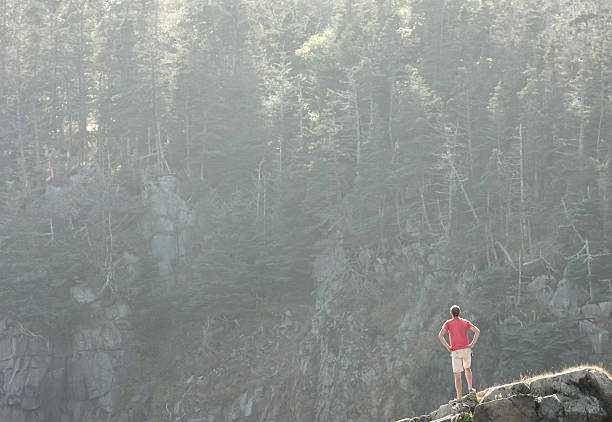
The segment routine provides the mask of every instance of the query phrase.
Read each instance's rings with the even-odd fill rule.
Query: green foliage
[[[592,245],[597,245],[601,240],[601,234],[600,225],[601,218],[599,204],[594,200],[590,198],[587,198],[572,204],[568,208],[568,216],[577,229],[581,234],[583,238],[588,239]]]
[[[299,49],[295,51],[296,56],[300,57],[311,64],[312,62],[319,63],[323,61],[325,57],[330,55],[331,45],[335,36],[332,29],[328,28],[322,33],[312,35]]]
[[[303,232],[295,220],[299,213],[287,206],[286,213],[265,218],[257,213],[257,206],[248,195],[237,191],[229,201],[222,201],[214,190],[208,190],[197,203],[196,209],[200,217],[196,228],[197,252],[193,258],[193,277],[176,298],[177,304],[186,315],[194,316],[200,313],[224,309],[241,309],[254,306],[253,299],[257,292],[270,291],[298,282],[304,282],[309,279],[310,263],[309,258],[303,254],[309,241],[309,235]]]
[[[49,232],[48,220],[28,218],[21,215],[2,227],[3,234],[0,250],[0,288],[2,292],[0,306],[5,314],[25,323],[34,330],[46,336],[51,334],[59,338],[63,338],[70,333],[70,322],[75,314],[76,307],[70,297],[69,288],[74,281],[85,282],[100,276],[95,267],[87,266],[87,258],[83,242],[76,241],[70,234],[58,232],[52,237]]]
[[[155,357],[159,352],[162,346],[157,338],[150,333],[160,332],[164,329],[174,327],[185,321],[186,317],[180,305],[179,296],[175,290],[169,291],[164,281],[160,278],[157,263],[152,257],[145,255],[141,263],[140,276],[122,291],[131,292],[127,297],[134,314],[131,318],[134,325],[136,335],[142,348],[139,352],[145,357]]]
[[[472,422],[473,420],[473,415],[470,413],[466,412],[459,414],[458,422]]]
[[[283,286],[311,285],[311,264],[319,239],[339,238],[352,258],[367,248],[375,260],[414,243],[441,250],[448,259],[449,274],[476,272],[470,291],[479,308],[494,316],[508,310],[518,276],[508,263],[538,257],[538,244],[552,245],[543,255],[573,256],[583,245],[569,223],[590,243],[592,281],[606,279],[612,270],[609,231],[610,152],[605,140],[612,139],[612,113],[606,88],[612,85],[610,10],[598,2],[578,2],[571,16],[552,4],[543,15],[541,4],[530,0],[506,2],[446,0],[391,2],[356,0],[346,2],[270,0],[94,1],[85,9],[77,1],[51,2],[7,0],[0,41],[0,282],[3,308],[21,318],[39,321],[41,331],[57,330],[72,312],[68,289],[75,278],[99,290],[108,275],[120,292],[138,291],[135,307],[145,309],[141,325],[161,323],[154,314],[185,320],[212,309],[252,306],[254,295]],[[170,171],[181,180],[181,193],[197,215],[194,248],[184,254],[177,290],[169,291],[159,279],[146,242],[137,234],[142,213],[143,179]],[[576,286],[588,282],[584,255],[569,262],[563,275]],[[123,252],[133,252],[144,260],[147,270],[134,281],[121,266]],[[81,187],[51,205],[40,198],[72,183]],[[568,217],[559,206],[563,198],[568,205]]]
[[[584,260],[579,258],[575,258],[567,263],[563,273],[563,277],[569,281],[572,285],[577,286],[584,287],[587,280],[587,265]]]
[[[467,286],[471,294],[471,302],[475,308],[484,315],[488,315],[492,318],[497,315],[501,317],[505,314],[504,304],[507,303],[507,297],[512,291],[514,287],[512,280],[512,273],[507,267],[494,267],[494,268],[477,272],[472,285]]]
[[[524,326],[516,325],[504,327],[501,331],[500,336],[501,342],[499,356],[503,373],[501,378],[506,379],[514,377],[518,374],[523,374],[543,372],[551,369],[551,355],[557,358],[553,365],[560,365],[561,361],[570,362],[579,362],[591,348],[591,344],[576,336],[575,322],[561,320],[553,323],[540,322],[528,324]],[[572,329],[566,329],[571,325]]]

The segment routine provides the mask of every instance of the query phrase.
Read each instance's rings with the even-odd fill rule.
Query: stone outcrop
[[[477,395],[474,393],[470,393],[462,398],[461,400],[453,400],[430,413],[416,417],[402,419],[396,422],[421,422],[444,421],[454,422],[461,420],[462,415],[467,414],[471,414],[477,405]]]
[[[29,332],[19,322],[2,319],[0,323],[0,421],[21,422],[43,420],[51,420],[50,416],[57,413],[53,398],[61,396],[61,389],[63,374],[61,368],[55,368],[49,345],[46,340]],[[44,403],[51,406],[43,406]]]
[[[103,320],[91,327],[82,329],[73,337],[72,353],[67,362],[67,385],[69,394],[68,409],[74,421],[104,421],[106,416],[111,413],[119,395],[119,388],[118,375],[124,365],[124,356],[125,352],[120,331],[113,322]]]
[[[72,296],[90,318],[87,324],[76,330],[72,338],[72,344],[64,350],[58,350],[46,339],[31,332],[16,320],[0,319],[0,422],[108,422],[116,411],[120,393],[121,381],[127,362],[129,329],[124,318],[130,313],[126,304],[118,301],[103,307],[93,292],[81,286]]]
[[[587,422],[603,422],[612,420],[612,380],[607,373],[597,367],[584,367],[547,375],[538,376],[530,379],[493,387],[477,394],[472,393],[459,400],[455,400],[426,415],[404,419],[397,422],[423,422],[460,421],[472,418],[474,422],[529,422],[550,421],[573,422],[583,421]]]
[[[142,228],[143,233],[150,245],[152,256],[157,259],[160,276],[171,286],[180,275],[181,260],[185,255],[185,251],[192,242],[191,229],[194,222],[193,212],[177,192],[177,178],[172,175],[165,175],[158,178],[152,178],[147,181],[146,188],[150,202],[148,212],[143,221]]]

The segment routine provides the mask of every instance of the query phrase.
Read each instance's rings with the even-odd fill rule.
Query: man
[[[461,373],[465,368],[465,376],[467,381],[469,393],[475,391],[472,387],[471,356],[471,350],[477,342],[480,332],[480,330],[469,321],[459,317],[461,311],[459,306],[453,305],[450,309],[452,319],[445,322],[439,333],[439,339],[451,355],[457,399],[461,399],[462,395],[462,384]],[[471,344],[469,341],[467,331],[472,330],[474,334]],[[448,331],[451,345],[446,342],[445,336]]]

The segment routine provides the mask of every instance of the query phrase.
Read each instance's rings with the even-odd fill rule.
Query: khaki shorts
[[[462,372],[464,368],[468,370],[471,366],[471,357],[472,353],[471,348],[466,348],[457,350],[451,352],[452,366],[453,373],[458,373]]]

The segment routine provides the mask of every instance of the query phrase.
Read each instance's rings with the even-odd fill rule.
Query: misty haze
[[[0,0],[0,422],[391,422],[424,414],[418,421],[612,421],[612,324],[612,4],[606,0]],[[537,376],[577,365],[591,365],[549,382]],[[494,390],[489,387],[521,380],[518,384]],[[452,305],[460,305],[460,316],[448,314]]]

